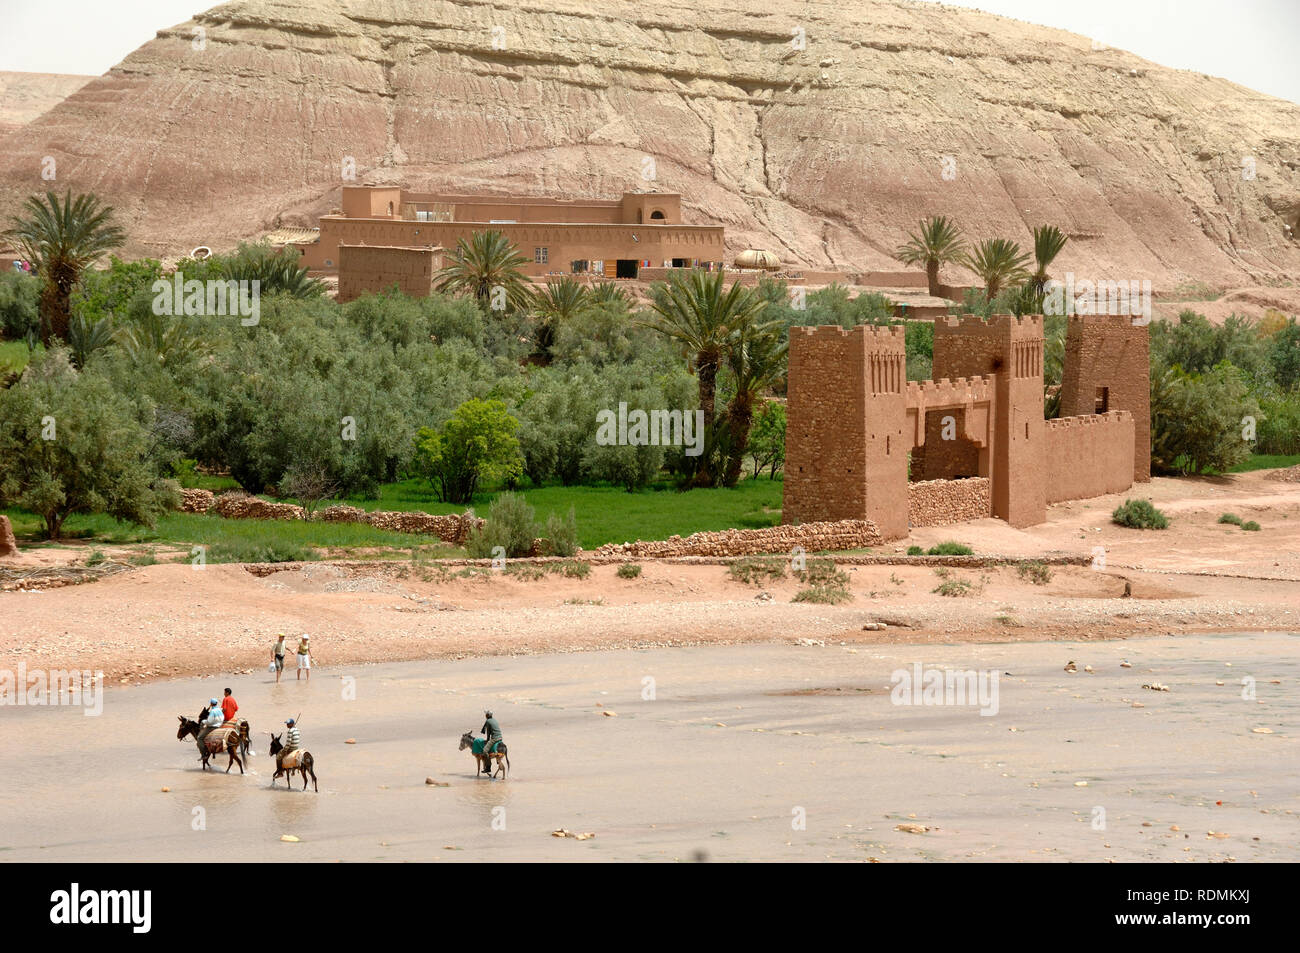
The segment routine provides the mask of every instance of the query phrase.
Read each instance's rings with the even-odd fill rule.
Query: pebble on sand
[[[430,777],[426,777],[425,784],[430,786],[447,787],[449,786],[449,782],[440,782]]]
[[[280,839],[282,842],[293,843],[297,843],[301,840],[296,836],[288,834],[284,834],[286,835],[281,835]]]

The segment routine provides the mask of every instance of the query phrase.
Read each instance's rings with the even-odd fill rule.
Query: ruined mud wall
[[[978,477],[958,480],[936,480],[916,482],[909,485],[909,522],[913,528],[927,526],[944,525],[989,517],[991,513],[991,488],[989,478]]]
[[[1048,470],[1045,490],[1048,503],[1087,498],[1127,490],[1134,481],[1134,416],[1126,411],[1113,411],[1106,414],[1068,417],[1050,420],[1046,424]]]
[[[641,558],[685,556],[741,556],[746,555],[788,553],[798,546],[808,553],[826,550],[847,550],[879,545],[882,541],[875,524],[868,520],[843,520],[787,525],[766,528],[694,533],[687,537],[674,536],[664,541],[637,541],[629,543],[603,545],[590,554],[596,557],[629,556]]]
[[[368,292],[377,293],[384,292],[396,285],[403,294],[413,297],[428,297],[431,292],[435,273],[442,265],[442,252],[429,248],[341,245],[339,249],[339,285],[337,299],[341,302],[351,301]]]

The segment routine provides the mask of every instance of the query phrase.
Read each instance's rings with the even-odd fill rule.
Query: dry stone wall
[[[775,526],[767,528],[700,532],[686,537],[674,536],[662,541],[641,541],[601,546],[592,553],[595,557],[624,556],[647,558],[686,556],[737,556],[789,552],[798,546],[807,552],[863,548],[882,544],[882,539],[874,523],[868,520],[844,520]]]
[[[193,513],[207,513],[215,505],[215,496],[213,492],[205,489],[189,488],[182,490],[182,501],[179,507],[180,512]]]
[[[225,518],[236,519],[300,520],[304,518],[305,512],[302,507],[292,504],[270,502],[235,490],[217,497],[213,508],[217,514]]]
[[[982,477],[956,480],[934,480],[909,483],[909,521],[912,527],[945,525],[989,517],[991,513],[990,479]]]
[[[396,532],[434,535],[447,542],[462,544],[467,540],[471,532],[483,525],[484,521],[471,513],[435,515],[417,511],[381,511],[369,512],[348,505],[335,505],[318,512],[318,518],[327,521],[364,523],[379,529]]]

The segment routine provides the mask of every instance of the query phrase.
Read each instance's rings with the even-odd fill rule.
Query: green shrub
[[[531,555],[536,527],[533,509],[520,494],[506,492],[498,495],[491,503],[483,526],[471,534],[466,544],[467,551],[475,558],[494,558],[502,552],[507,557],[525,557]]]
[[[1230,513],[1224,513],[1216,520],[1220,524],[1230,524],[1238,526],[1242,526],[1242,519],[1237,515]]]
[[[747,557],[731,562],[727,573],[734,579],[745,584],[760,585],[773,580],[784,578],[786,574],[785,560],[774,557]]]
[[[1022,561],[1017,566],[1017,571],[1020,578],[1029,580],[1035,585],[1045,585],[1052,579],[1053,573],[1051,567],[1041,561]]]
[[[973,555],[973,549],[963,544],[953,541],[945,541],[929,549],[927,555],[934,556],[956,556]]]
[[[1130,528],[1147,529],[1166,529],[1168,525],[1168,519],[1149,500],[1137,499],[1128,499],[1112,513],[1112,519],[1116,524]]]
[[[91,549],[84,564],[88,567],[93,567],[101,564],[107,561],[107,557],[100,549]]]
[[[1241,524],[1241,529],[1248,531],[1257,531],[1261,530],[1261,526],[1256,521],[1248,521]]]
[[[626,563],[619,566],[616,573],[619,578],[628,579],[634,579],[642,576],[642,567],[637,564]]]
[[[576,521],[575,509],[571,506],[565,518],[553,513],[548,516],[545,530],[543,550],[544,555],[568,557],[573,556],[578,548],[578,533]]]
[[[916,545],[910,545],[907,550],[907,556],[921,556],[925,555],[925,551],[923,547]]]

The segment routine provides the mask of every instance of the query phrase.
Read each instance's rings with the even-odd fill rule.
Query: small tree
[[[985,285],[987,301],[995,299],[1001,290],[1029,277],[1028,267],[1029,259],[1022,251],[1018,243],[1005,239],[998,238],[980,241],[970,253],[965,256],[964,263],[979,276]]]
[[[509,414],[503,401],[472,399],[461,404],[440,431],[422,427],[415,438],[417,466],[434,487],[441,501],[453,503],[469,503],[483,481],[498,482],[516,478],[523,473],[523,460],[517,436],[518,421]]]
[[[179,503],[179,489],[173,481],[162,480],[150,464],[150,435],[129,399],[115,391],[107,379],[91,373],[79,373],[72,368],[66,350],[58,348],[35,358],[18,383],[0,394],[0,502],[24,508],[42,517],[48,538],[57,539],[67,518],[74,513],[103,512],[121,521],[153,526],[158,515]]]
[[[783,467],[785,459],[786,411],[784,405],[773,399],[765,402],[755,417],[749,440],[748,451],[753,463],[755,478],[766,469],[769,474],[769,479],[774,479],[777,471]]]
[[[332,477],[327,467],[319,464],[306,464],[296,466],[288,471],[279,486],[281,494],[297,499],[304,510],[308,519],[312,518],[319,505],[326,500],[332,499],[339,493],[339,485]]]

